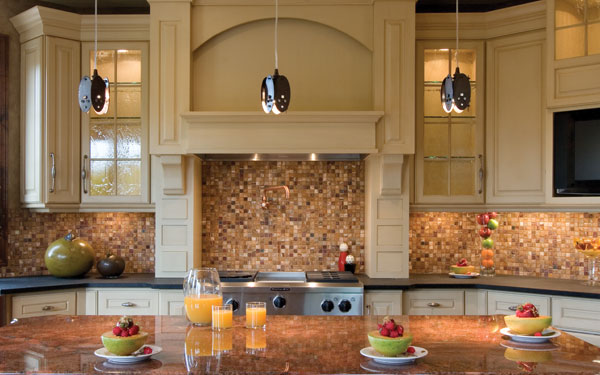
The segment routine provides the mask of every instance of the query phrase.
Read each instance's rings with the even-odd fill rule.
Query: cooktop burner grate
[[[221,282],[249,282],[254,281],[257,271],[231,271],[225,270],[227,271],[218,271]]]

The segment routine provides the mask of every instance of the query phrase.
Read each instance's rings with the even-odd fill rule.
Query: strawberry
[[[404,331],[404,330],[403,326],[399,325],[396,328],[397,333],[398,331],[399,336],[402,336]]]
[[[146,354],[151,354],[152,352],[152,348],[146,346],[145,348],[144,346],[143,353]]]
[[[125,329],[121,331],[121,335],[119,336],[123,337],[127,337],[130,336],[129,331],[126,329]]]
[[[390,335],[390,331],[384,327],[380,330],[380,334],[383,336],[389,337]]]
[[[133,325],[128,331],[130,336],[137,334],[139,331],[139,326],[135,325]]]
[[[389,332],[391,333],[390,334],[389,337],[394,338],[399,337],[399,334],[397,330],[393,330]]]
[[[415,351],[414,347],[410,346],[409,346],[406,351],[407,353],[414,354],[415,352]]]
[[[542,333],[541,332],[537,332],[533,335],[536,336],[542,336]]]
[[[379,323],[377,324],[379,331],[382,327],[383,329],[383,324],[379,324]]]
[[[121,332],[122,331],[120,327],[116,326],[118,327],[114,327],[112,332],[113,332],[114,335],[119,336],[120,336]]]
[[[538,317],[539,313],[537,309],[534,305],[530,303],[525,303],[527,304],[520,305],[517,307],[516,316],[519,317],[523,318]]]
[[[396,325],[395,324],[393,320],[391,320],[384,324],[384,326],[387,330],[391,331],[395,330]]]

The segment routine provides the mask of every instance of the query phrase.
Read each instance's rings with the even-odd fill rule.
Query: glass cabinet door
[[[98,74],[103,78],[108,78],[110,85],[110,100],[108,112],[99,116],[92,110],[87,114],[83,114],[82,148],[83,152],[82,191],[82,202],[125,203],[147,203],[149,195],[148,160],[147,89],[147,43],[98,43],[97,64]],[[93,74],[94,60],[93,44],[84,46],[84,69]]]
[[[554,17],[555,53],[555,60],[586,56],[600,54],[600,0],[555,0]]]
[[[479,71],[482,64],[482,45],[473,42],[463,43],[458,53],[459,70],[470,78],[471,88],[471,105],[461,113],[446,113],[442,107],[440,93],[442,81],[448,74],[453,75],[456,68],[456,49],[448,48],[447,43],[419,42],[417,52],[417,148],[415,158],[415,191],[416,203],[478,203],[483,201],[483,133],[482,114],[478,107],[482,107],[482,88],[478,80],[483,81],[483,74]]]

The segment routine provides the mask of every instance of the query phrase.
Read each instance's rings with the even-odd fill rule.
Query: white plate
[[[480,273],[473,272],[469,274],[456,274],[452,272],[451,272],[448,274],[452,277],[462,279],[474,278],[480,275],[478,274]]]
[[[366,357],[373,359],[375,362],[389,365],[394,364],[405,364],[414,362],[416,359],[421,358],[427,355],[428,351],[422,347],[413,346],[416,352],[412,354],[404,353],[396,357],[388,357],[384,356],[378,352],[372,347],[368,347],[361,349],[360,354]]]
[[[506,327],[502,329],[501,328],[500,333],[509,337],[514,341],[524,343],[541,343],[546,342],[549,340],[560,336],[561,332],[550,329],[547,329],[542,332],[542,336],[522,335],[512,333],[508,327]]]
[[[128,364],[141,362],[162,351],[161,347],[153,345],[144,345],[144,347],[149,347],[152,349],[152,353],[148,354],[144,354],[124,356],[119,356],[115,355],[110,352],[104,347],[98,349],[93,353],[97,356],[108,360],[108,362],[122,364]]]

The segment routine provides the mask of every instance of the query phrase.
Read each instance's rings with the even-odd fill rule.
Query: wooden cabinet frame
[[[7,149],[8,123],[8,65],[8,53],[9,39],[7,35],[0,35],[0,266],[7,265],[7,248],[8,244],[7,237],[7,166]]]

